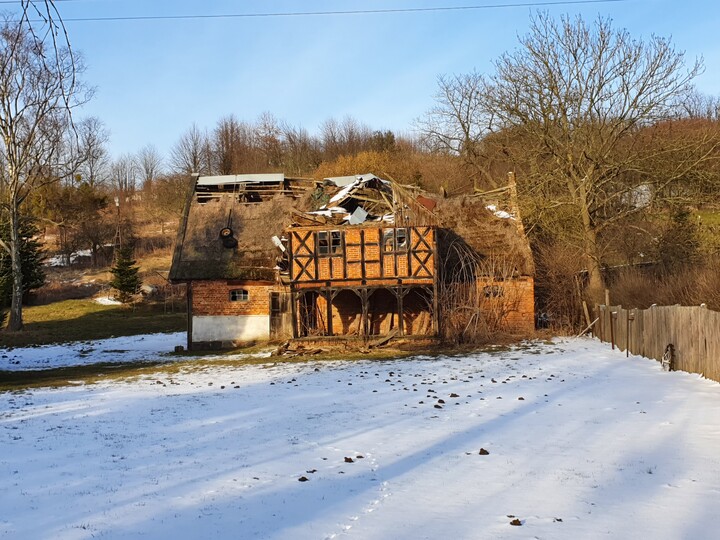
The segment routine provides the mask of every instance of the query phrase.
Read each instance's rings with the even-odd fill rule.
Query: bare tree
[[[720,120],[720,97],[706,95],[695,89],[688,93],[681,105],[681,109],[680,113],[686,115],[690,118],[697,119],[705,119],[715,121]]]
[[[175,220],[181,215],[187,194],[187,179],[184,175],[177,174],[173,175],[160,175],[153,183],[149,195],[147,199],[149,214],[156,223],[160,225],[161,234],[165,234],[166,222]]]
[[[135,164],[135,161],[132,156],[128,154],[124,154],[115,160],[111,167],[111,176],[113,188],[125,197],[135,191],[138,171]]]
[[[210,142],[207,133],[200,130],[197,125],[193,123],[191,127],[182,135],[170,152],[170,166],[176,172],[182,174],[191,174],[195,173],[204,174],[210,174],[212,171],[212,152]]]
[[[356,154],[364,150],[372,150],[371,142],[373,134],[372,130],[368,127],[360,123],[350,116],[347,116],[340,122],[332,118],[325,121],[320,127],[322,146],[325,160],[331,161],[343,155],[351,155]]]
[[[483,76],[475,71],[468,74],[438,77],[438,91],[435,96],[436,105],[427,112],[425,116],[416,121],[416,126],[422,134],[421,140],[429,150],[459,156],[469,168],[473,187],[484,187],[495,188],[499,187],[488,166],[489,159],[487,149],[490,142],[487,137],[492,133],[493,119],[492,111],[487,110],[483,101],[486,90],[486,82]]]
[[[281,138],[282,134],[281,128],[277,119],[270,112],[265,112],[260,115],[257,121],[255,128],[255,132],[258,146],[264,157],[264,165],[269,169],[275,169],[282,167],[283,157],[283,146]]]
[[[587,268],[590,292],[596,295],[604,286],[601,265],[603,253],[601,237],[606,228],[624,217],[644,210],[653,200],[638,201],[638,195],[645,193],[652,199],[699,162],[713,154],[718,140],[683,140],[671,151],[680,151],[686,157],[658,178],[649,169],[653,155],[668,154],[670,149],[638,143],[637,135],[651,126],[678,117],[679,104],[692,89],[692,80],[703,70],[700,59],[687,65],[683,53],[676,50],[667,39],[655,36],[646,41],[632,38],[627,31],[613,28],[610,21],[601,17],[589,25],[579,17],[554,20],[545,12],[532,17],[530,33],[521,39],[518,49],[504,54],[496,61],[494,74],[487,78],[472,76],[472,96],[464,95],[461,78],[453,92],[443,91],[439,106],[441,110],[467,111],[457,116],[468,120],[465,127],[450,114],[446,130],[440,123],[437,130],[451,145],[466,134],[473,141],[481,133],[509,134],[521,143],[504,148],[524,172],[518,177],[520,193],[534,202],[536,211],[542,213],[552,209],[572,224],[579,250]]]
[[[259,145],[259,138],[256,127],[246,122],[237,120],[236,116],[230,115],[219,120],[213,133],[212,145],[213,157],[213,169],[220,174],[235,174],[257,172],[262,172],[268,168],[266,155]]]
[[[154,145],[148,144],[139,150],[134,159],[135,170],[139,173],[143,191],[152,187],[152,184],[162,172],[163,161],[162,157]]]
[[[5,21],[0,28],[0,138],[3,170],[0,175],[0,200],[5,219],[10,223],[10,243],[0,241],[0,247],[10,253],[13,278],[11,308],[8,329],[14,332],[23,328],[22,311],[23,282],[22,278],[20,224],[22,217],[22,205],[35,188],[67,176],[74,165],[63,161],[68,154],[61,154],[63,139],[72,125],[71,110],[89,97],[74,78],[81,67],[66,46],[62,46],[53,38],[51,46],[42,40],[49,35],[55,36],[55,27],[42,29],[31,25],[26,15],[19,21]],[[27,10],[31,3],[23,2],[23,8]]]
[[[220,174],[224,175],[236,173],[238,168],[238,157],[242,143],[243,127],[239,121],[232,115],[220,118],[214,131],[213,143],[213,147],[215,163],[215,168]]]
[[[318,141],[310,136],[306,129],[293,127],[286,123],[281,124],[282,138],[285,147],[283,168],[290,173],[301,175],[313,170],[320,164],[320,150]]]
[[[107,180],[109,164],[109,157],[106,145],[109,139],[109,132],[101,120],[96,117],[89,117],[77,123],[77,133],[78,137],[77,150],[81,163],[78,172],[81,181],[86,182],[92,187],[103,185]]]

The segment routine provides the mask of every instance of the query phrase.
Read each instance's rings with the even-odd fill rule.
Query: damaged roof
[[[188,195],[178,233],[169,279],[175,281],[225,279],[274,281],[276,261],[281,252],[272,239],[274,235],[281,236],[284,229],[292,223],[293,211],[306,211],[312,209],[312,192],[316,183],[300,179],[288,179],[281,175],[231,175],[224,177],[193,177],[188,186]],[[262,177],[263,191],[253,191],[252,186],[258,176]],[[219,189],[206,189],[215,185]]]
[[[371,174],[340,178],[344,186],[330,197],[326,205],[319,210],[296,215],[295,225],[306,226],[318,225],[327,226],[360,225],[377,226],[379,221],[396,226],[437,226],[441,231],[440,237],[446,244],[452,243],[456,248],[460,242],[482,258],[504,259],[512,262],[516,269],[516,274],[530,276],[534,274],[534,264],[529,242],[524,232],[519,217],[495,204],[487,204],[482,197],[475,195],[465,195],[446,198],[428,193],[415,186],[407,186],[379,178]],[[327,177],[326,181],[338,180]]]
[[[281,251],[273,237],[281,237],[284,230],[294,226],[328,227],[359,226],[437,226],[442,234],[437,235],[441,242],[462,243],[483,257],[511,257],[516,263],[517,275],[533,275],[534,268],[531,251],[520,221],[512,213],[487,204],[480,197],[468,195],[446,198],[428,193],[415,186],[406,186],[368,174],[349,177],[327,178],[322,182],[309,179],[290,179],[280,174],[193,177],[188,187],[188,197],[179,230],[169,278],[175,281],[225,279],[274,281]]]

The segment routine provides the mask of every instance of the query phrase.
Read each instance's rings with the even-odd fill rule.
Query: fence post
[[[627,319],[626,348],[626,358],[629,357],[630,347],[630,334],[631,336],[630,329],[630,323],[635,321],[635,314],[630,312],[628,309]]]
[[[610,323],[610,328],[611,340],[612,350],[616,349],[615,348],[615,331],[614,333],[615,322],[617,319],[617,312],[611,312]]]

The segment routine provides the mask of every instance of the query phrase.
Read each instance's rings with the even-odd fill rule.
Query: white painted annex
[[[192,342],[229,341],[249,341],[269,338],[269,331],[270,319],[269,315],[232,315],[228,316],[193,316],[192,323]]]

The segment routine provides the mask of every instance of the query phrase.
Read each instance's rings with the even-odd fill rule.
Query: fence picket
[[[673,344],[675,352],[675,369],[704,375],[707,378],[720,382],[720,312],[711,311],[703,306],[654,306],[644,310],[635,309],[631,310],[622,309],[622,306],[611,306],[597,305],[596,309],[599,319],[594,331],[596,337],[605,342],[614,341],[619,349],[660,361],[668,345]]]

